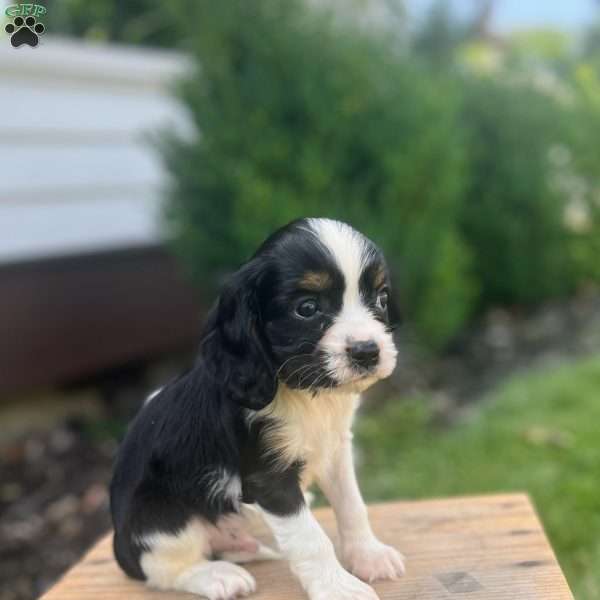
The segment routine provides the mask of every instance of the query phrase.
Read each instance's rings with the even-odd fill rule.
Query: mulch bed
[[[0,448],[0,600],[27,600],[40,596],[109,526],[108,499],[108,485],[116,442],[110,439],[95,441],[77,425],[65,424],[48,432],[33,432]]]

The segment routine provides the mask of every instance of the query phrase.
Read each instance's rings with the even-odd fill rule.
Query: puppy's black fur
[[[298,461],[284,468],[277,464],[265,445],[264,428],[274,425],[264,418],[248,418],[273,401],[280,379],[291,387],[306,388],[330,387],[337,383],[323,370],[321,357],[316,350],[317,343],[340,309],[345,280],[329,251],[310,230],[306,219],[289,224],[265,241],[251,260],[230,278],[210,314],[202,334],[198,360],[189,372],[167,385],[144,406],[131,425],[117,456],[111,488],[111,508],[115,532],[113,549],[120,565],[130,577],[145,579],[139,558],[146,549],[143,536],[154,532],[177,533],[195,515],[214,523],[219,517],[239,510],[238,500],[213,491],[214,480],[224,474],[241,480],[243,502],[256,503],[271,513],[282,515],[295,513],[304,503],[300,482],[303,464]],[[322,310],[316,319],[299,319],[293,309],[307,292],[298,288],[298,282],[307,271],[327,271],[329,286],[320,295]],[[366,297],[374,293],[373,270],[365,269],[361,287]],[[373,266],[384,265],[380,251],[372,245],[367,248]],[[387,323],[388,312],[379,310],[378,317]],[[310,367],[311,378],[304,380],[300,375]]]

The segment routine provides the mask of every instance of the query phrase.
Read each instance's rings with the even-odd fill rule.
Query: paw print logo
[[[5,26],[5,31],[9,34],[12,46],[16,48],[24,44],[34,47],[38,45],[39,40],[39,36],[43,34],[45,30],[44,26],[41,22],[37,22],[35,17],[31,16],[24,18],[20,16],[16,16],[13,21]]]

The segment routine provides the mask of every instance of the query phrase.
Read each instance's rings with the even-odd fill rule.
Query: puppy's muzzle
[[[373,340],[368,340],[366,341],[352,341],[347,343],[346,352],[352,366],[367,370],[371,369],[378,364],[380,352],[379,345]]]

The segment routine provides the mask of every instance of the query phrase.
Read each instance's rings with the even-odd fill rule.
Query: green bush
[[[158,3],[154,0],[95,0],[91,2],[84,0],[46,0],[45,4],[47,11],[43,20],[48,30],[55,34],[75,36],[101,41],[111,41],[148,46],[171,48],[177,46],[181,39],[181,22],[185,16],[183,0],[172,0],[168,2]]]
[[[585,280],[600,278],[597,256],[600,219],[590,191],[586,199],[590,221],[578,229],[567,226],[565,215],[578,203],[571,184],[580,180],[592,191],[596,182],[597,146],[593,133],[600,122],[596,79],[580,76],[578,102],[565,103],[561,90],[543,89],[544,70],[524,63],[519,52],[505,52],[503,67],[484,60],[488,74],[477,73],[452,46],[460,43],[468,50],[465,31],[455,33],[445,11],[434,12],[431,33],[418,36],[412,50],[381,28],[359,26],[352,20],[328,14],[301,0],[234,0],[224,3],[201,0],[185,11],[193,33],[182,31],[182,39],[191,40],[196,70],[178,89],[199,133],[192,139],[167,136],[162,147],[173,178],[168,214],[175,245],[201,287],[207,290],[248,257],[264,237],[278,227],[299,216],[328,216],[346,220],[378,242],[384,248],[403,296],[401,304],[425,342],[437,349],[453,337],[474,313],[495,304],[532,304],[571,292]],[[566,167],[560,156],[566,153],[577,155]],[[442,41],[452,60],[442,60]],[[481,46],[493,58],[495,48]],[[440,43],[439,29],[449,32]]]
[[[574,98],[571,123],[573,138],[573,151],[564,156],[560,174],[563,188],[579,212],[581,223],[572,239],[571,256],[579,280],[600,280],[600,263],[598,259],[600,251],[600,149],[598,142],[600,135],[600,50],[598,49],[574,68],[573,79]],[[600,34],[600,27],[596,26],[592,31],[588,43],[592,52],[592,43]]]
[[[550,159],[552,148],[564,148],[568,142],[565,111],[556,100],[526,84],[497,77],[477,77],[464,78],[462,124],[467,136],[469,176],[463,202],[463,235],[473,254],[475,274],[482,291],[481,301],[484,306],[501,303],[522,304],[532,303],[571,291],[576,282],[570,251],[572,237],[565,224],[565,196],[554,184],[553,173],[555,168]]]
[[[469,313],[475,286],[469,275],[469,254],[459,233],[464,169],[463,151],[457,119],[458,101],[455,90],[446,82],[419,69],[384,35],[375,36],[296,1],[263,0],[251,3],[239,0],[225,3],[201,1],[189,20],[198,29],[193,50],[198,72],[182,84],[179,92],[200,133],[192,142],[170,136],[163,146],[173,178],[169,214],[176,247],[203,288],[245,260],[270,231],[298,216],[328,216],[347,220],[384,247],[404,294],[403,305],[430,344],[440,344],[457,331]]]

